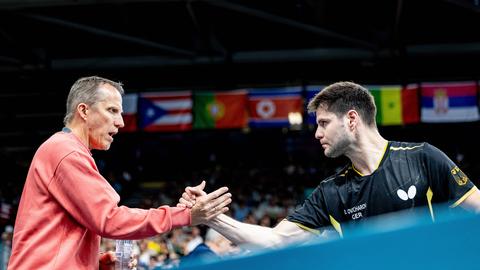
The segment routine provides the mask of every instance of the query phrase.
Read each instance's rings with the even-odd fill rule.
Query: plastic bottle
[[[116,262],[115,263],[115,270],[129,270],[128,265],[129,261],[131,260],[131,256],[133,248],[133,240],[116,240],[116,245],[115,254],[117,258]]]

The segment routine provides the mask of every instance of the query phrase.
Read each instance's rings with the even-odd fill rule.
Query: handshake
[[[205,187],[205,181],[202,181],[202,183],[194,187],[186,187],[184,192],[179,200],[177,207],[190,208],[191,210],[191,225],[194,226],[199,224],[203,224],[219,215],[224,213],[229,210],[228,206],[232,201],[230,193],[227,193],[228,189],[227,187],[220,188],[208,194],[203,190]]]
[[[205,187],[205,180],[200,185],[193,187],[186,187],[184,192],[177,205],[177,207],[187,208],[191,208],[191,225],[194,226],[200,224],[204,224],[215,217],[230,210],[227,206],[232,202],[230,193],[227,193],[228,189],[227,187],[220,188],[208,194],[203,190]],[[100,270],[113,270],[115,262],[117,259],[112,251],[100,254]],[[137,263],[136,259],[133,257],[129,264],[129,269],[136,269]]]

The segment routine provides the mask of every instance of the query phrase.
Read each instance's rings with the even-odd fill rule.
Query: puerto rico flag
[[[303,112],[302,106],[303,102],[301,94],[301,87],[288,87],[286,88],[250,89],[248,94],[249,123],[250,127],[286,127],[290,126],[292,117],[298,121],[297,124],[301,124],[302,120]]]
[[[120,128],[120,132],[133,132],[137,131],[137,116],[138,94],[136,93],[131,93],[133,94],[128,94],[124,95],[122,100],[123,114],[124,125],[125,125],[121,130]]]
[[[145,93],[141,93],[139,100],[140,128],[145,131],[155,132],[158,131],[182,131],[191,130],[192,126],[192,96],[191,91],[185,91],[181,92],[167,92]]]
[[[477,87],[475,82],[448,82],[446,83],[422,83],[421,86],[422,99],[421,118],[422,122],[428,122],[432,123],[437,122],[469,122],[479,120],[479,114],[477,102]]]

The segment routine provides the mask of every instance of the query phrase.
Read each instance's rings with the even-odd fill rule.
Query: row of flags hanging
[[[319,85],[309,85],[304,87],[263,88],[245,89],[229,91],[205,91],[199,92],[187,91],[134,93],[125,95],[123,101],[125,127],[122,131],[132,132],[140,130],[150,132],[179,131],[186,131],[194,129],[226,129],[250,127],[254,128],[273,127],[287,127],[304,123],[315,125],[315,119],[314,115],[306,113],[306,103],[324,87]],[[479,113],[478,86],[476,81],[461,82],[423,83],[419,84],[380,86],[367,86],[374,97],[377,108],[377,125],[400,125],[421,123],[464,122],[479,121]]]

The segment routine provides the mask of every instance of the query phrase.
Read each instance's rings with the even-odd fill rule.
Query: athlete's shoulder
[[[390,141],[389,150],[394,151],[416,151],[423,150],[427,144],[428,143],[422,142],[406,142]]]
[[[424,160],[442,153],[439,149],[430,144],[426,142],[413,143],[411,142],[391,142],[390,147],[390,155],[393,157],[404,157],[408,159]]]

